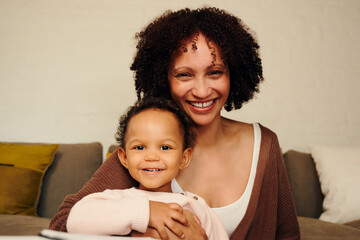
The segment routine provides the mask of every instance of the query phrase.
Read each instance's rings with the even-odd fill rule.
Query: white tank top
[[[235,229],[243,218],[247,209],[252,191],[254,183],[258,161],[261,139],[261,130],[258,123],[253,123],[254,135],[254,145],[252,161],[250,174],[246,188],[243,194],[239,199],[232,203],[228,205],[221,207],[216,208],[212,208],[213,210],[219,217],[223,223],[229,237]],[[172,191],[175,193],[179,193],[184,192],[174,177],[171,183]]]

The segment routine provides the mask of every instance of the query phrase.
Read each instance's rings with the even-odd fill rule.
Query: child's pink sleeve
[[[100,235],[127,235],[133,230],[140,232],[145,232],[148,226],[149,220],[149,201],[147,197],[143,196],[136,196],[133,191],[123,190],[106,190],[103,192],[91,194],[85,197],[74,205],[69,215],[66,226],[69,233],[95,234]]]

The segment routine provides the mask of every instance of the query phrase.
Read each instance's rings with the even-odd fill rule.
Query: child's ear
[[[118,150],[117,155],[118,153],[118,157],[122,165],[126,168],[127,168],[127,159],[125,150],[121,147],[119,147]]]
[[[180,170],[182,170],[188,166],[191,160],[192,154],[192,149],[190,148],[188,148],[184,150],[182,158],[182,161],[180,165]]]

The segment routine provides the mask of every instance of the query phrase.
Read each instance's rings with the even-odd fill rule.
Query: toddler
[[[191,160],[192,148],[195,138],[191,128],[192,122],[185,113],[169,100],[145,97],[128,110],[121,118],[116,138],[120,144],[118,155],[122,165],[127,168],[130,174],[139,184],[139,188],[106,190],[88,195],[76,203],[70,212],[67,222],[67,232],[74,233],[109,235],[128,235],[132,231],[145,232],[148,227],[155,228],[162,239],[168,239],[167,228],[180,238],[185,237],[175,220],[186,226],[187,222],[182,210],[189,210],[198,218],[209,239],[229,239],[221,221],[201,197],[188,192],[180,193],[172,193],[171,180],[177,176],[178,172],[188,166]],[[152,210],[157,209],[167,210],[155,212],[164,212],[164,216],[154,215]]]

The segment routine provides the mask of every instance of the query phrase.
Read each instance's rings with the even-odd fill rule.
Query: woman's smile
[[[209,107],[213,105],[215,101],[215,99],[205,102],[196,102],[188,101],[193,107],[198,108],[205,108]]]

